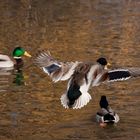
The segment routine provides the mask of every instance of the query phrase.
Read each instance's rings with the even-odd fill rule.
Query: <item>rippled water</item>
[[[16,44],[21,44],[33,55],[37,52],[37,48],[45,49],[49,49],[54,57],[63,61],[95,61],[99,56],[103,56],[107,57],[113,68],[124,67],[135,67],[140,66],[140,9],[140,0],[92,0],[52,1],[35,1],[37,0],[29,1],[23,0],[21,1],[8,1],[0,2],[1,14],[0,52],[4,52],[6,54],[10,54],[9,50],[12,50]],[[48,77],[27,58],[23,58],[25,62],[25,66],[22,72],[18,73],[14,72],[0,72],[0,140],[20,140],[24,139],[35,140],[102,140],[106,139],[115,140],[139,140],[140,136],[140,79],[133,79],[126,81],[113,83],[96,87],[90,90],[90,92],[92,99],[88,105],[79,110],[65,109],[61,106],[59,98],[63,92],[65,92],[67,82],[52,83]],[[102,128],[95,122],[95,115],[99,108],[98,103],[101,95],[106,95],[112,108],[120,115],[120,122],[116,125]]]

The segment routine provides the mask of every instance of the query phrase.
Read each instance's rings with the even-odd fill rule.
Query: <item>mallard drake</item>
[[[103,123],[118,123],[120,119],[119,118],[118,114],[113,110],[111,108],[109,105],[108,100],[107,102],[106,96],[102,95],[104,96],[101,96],[101,98],[99,104],[101,108],[101,110],[96,113],[96,121],[100,123],[101,126],[104,126]]]
[[[25,51],[22,47],[16,47],[13,51],[13,56],[14,60],[10,58],[10,57],[6,55],[0,54],[0,69],[9,70],[14,68],[14,65],[16,69],[18,69],[22,67],[23,66],[23,62],[21,57],[24,55],[30,57],[31,57],[31,55]]]
[[[50,53],[45,51],[41,51],[43,52],[39,52],[35,59],[35,63],[46,73],[49,75],[54,82],[57,82],[61,80],[67,80],[69,79],[67,87],[67,91],[61,96],[61,102],[64,107],[67,108],[79,109],[86,105],[91,99],[91,97],[88,91],[90,87],[97,86],[104,82],[108,82],[125,80],[130,78],[133,77],[140,76],[140,69],[138,68],[121,69],[109,70],[105,68],[108,64],[106,59],[105,58],[101,58],[97,59],[96,63],[88,62],[77,62],[79,61],[73,62],[62,62],[58,61],[52,57]]]

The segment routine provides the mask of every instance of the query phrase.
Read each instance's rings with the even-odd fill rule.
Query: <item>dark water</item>
[[[140,66],[140,0],[76,0],[66,1],[62,0],[58,1],[44,0],[7,0],[0,3],[0,18],[0,52],[10,55],[15,45],[20,44],[34,56],[38,49],[49,49],[54,57],[63,61],[85,61],[87,60],[94,61],[100,56],[106,56],[113,68],[122,67],[135,67]],[[63,92],[65,92],[67,82],[52,83],[48,77],[27,58],[23,58],[25,62],[24,70],[20,73],[0,73],[0,140],[86,140],[140,140],[140,79],[133,79],[126,81],[113,83],[96,87],[90,90],[90,92],[92,99],[88,105],[79,110],[67,110],[62,107],[60,103],[60,97]],[[120,115],[120,122],[114,126],[109,126],[105,128],[101,128],[95,121],[95,114],[99,108],[98,103],[101,95],[105,94],[107,96],[111,106]]]

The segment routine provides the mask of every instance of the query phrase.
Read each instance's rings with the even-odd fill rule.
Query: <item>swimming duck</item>
[[[13,56],[14,60],[12,60],[9,56],[1,54],[0,55],[0,70],[10,70],[14,68],[15,66],[15,69],[19,69],[19,68],[23,67],[23,62],[21,57],[24,55],[30,57],[31,57],[31,55],[25,51],[22,47],[16,47],[13,51]]]
[[[101,110],[97,112],[96,117],[96,121],[100,123],[101,126],[104,126],[109,123],[118,123],[120,119],[119,118],[118,114],[113,110],[111,108],[109,105],[108,100],[107,102],[106,96],[102,95],[104,96],[101,96],[101,98],[99,104],[101,108]]]
[[[136,68],[122,69],[109,70],[107,69],[108,63],[106,59],[102,57],[96,60],[96,63],[88,62],[77,62],[79,61],[73,62],[62,62],[58,61],[51,56],[50,52],[42,51],[43,52],[39,52],[35,59],[35,64],[37,64],[43,71],[49,75],[54,82],[57,82],[61,80],[67,80],[69,79],[67,86],[67,90],[61,97],[61,104],[66,108],[80,109],[81,108],[87,104],[91,99],[91,97],[88,91],[90,87],[97,86],[105,82],[109,82],[125,80],[130,78],[140,76],[140,68]]]

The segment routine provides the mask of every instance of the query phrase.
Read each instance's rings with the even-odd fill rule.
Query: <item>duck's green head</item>
[[[13,57],[15,58],[19,58],[24,55],[30,57],[31,57],[31,55],[25,51],[22,47],[16,47],[13,52]]]

